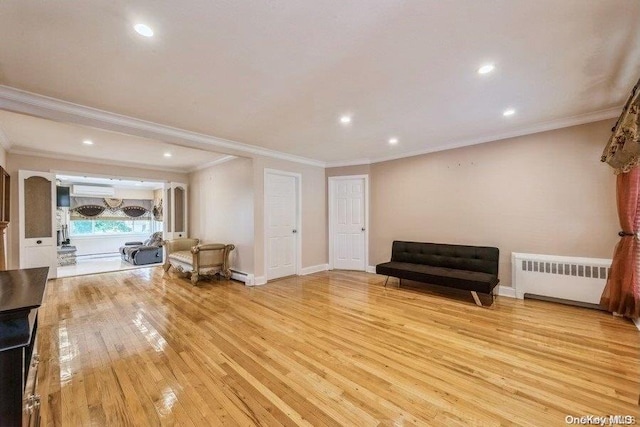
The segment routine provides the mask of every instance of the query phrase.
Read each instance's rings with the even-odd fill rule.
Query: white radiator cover
[[[517,298],[523,299],[526,294],[556,298],[585,303],[598,304],[608,276],[611,264],[611,259],[588,258],[520,253],[512,253],[512,282]]]

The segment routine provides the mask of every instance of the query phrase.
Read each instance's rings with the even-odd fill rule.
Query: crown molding
[[[320,167],[325,167],[325,162],[268,149],[160,124],[114,113],[25,91],[0,84],[0,108],[53,120],[62,120],[82,125],[91,126],[114,131],[186,145],[190,147],[202,149],[203,145],[219,150],[224,154],[236,154],[255,155],[267,157]]]
[[[574,116],[562,118],[523,127],[506,132],[450,141],[421,149],[384,156],[346,161],[326,162],[303,157],[185,130],[101,110],[13,88],[8,86],[0,85],[0,109],[56,120],[60,120],[164,141],[194,148],[206,146],[229,155],[257,155],[325,168],[364,165],[410,157],[532,134],[614,118],[619,116],[622,106]],[[181,170],[161,169],[144,165],[134,165],[142,168],[175,172],[184,172]],[[206,164],[193,169],[198,170],[212,165]],[[0,146],[9,140],[4,141],[0,132]],[[94,159],[88,158],[82,161],[97,161]],[[43,155],[31,153],[29,155]]]
[[[222,157],[206,163],[199,165],[188,171],[190,172],[194,172],[212,167],[229,161],[237,158],[237,156],[227,155]]]
[[[354,166],[371,164],[400,159],[442,151],[496,141],[543,132],[605,120],[619,117],[623,107],[624,106],[620,106],[594,112],[562,118],[523,127],[507,132],[495,134],[489,134],[478,137],[461,139],[418,150],[373,158],[350,162],[327,162],[326,167]]]
[[[74,161],[86,163],[96,163],[114,166],[126,167],[130,168],[150,170],[165,172],[179,173],[184,174],[186,170],[175,168],[159,167],[131,162],[100,159],[84,156],[62,154],[45,151],[40,151],[24,149],[16,147],[8,150],[8,153],[12,155],[20,155],[62,160]]]
[[[359,159],[348,161],[343,161],[327,162],[325,167],[327,168],[342,167],[354,166],[365,165],[369,165],[373,162],[371,160],[367,158],[362,158],[364,159]]]

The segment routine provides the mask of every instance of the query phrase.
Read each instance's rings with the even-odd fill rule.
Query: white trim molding
[[[369,265],[368,267],[367,265],[366,271],[367,273],[376,274],[376,266]]]
[[[370,191],[369,178],[369,174],[364,174],[360,175],[333,176],[328,178],[328,219],[328,237],[329,257],[328,264],[331,271],[333,268],[333,234],[335,225],[333,220],[335,207],[334,205],[335,187],[335,183],[340,180],[357,179],[362,179],[364,183],[364,194],[365,200],[364,225],[365,229],[364,244],[364,262],[363,271],[367,271],[367,268],[369,260],[369,219],[370,215],[369,210]]]
[[[226,155],[222,157],[207,163],[202,164],[191,169],[189,172],[193,172],[209,168],[217,165],[222,164],[237,158],[237,156],[230,155]]]
[[[325,168],[330,167],[365,165],[452,149],[552,130],[618,117],[623,107],[621,106],[579,115],[561,118],[521,127],[508,132],[487,134],[481,136],[451,141],[441,141],[440,144],[422,149],[387,156],[330,162],[325,162],[239,142],[168,126],[111,112],[25,91],[4,85],[0,85],[0,109],[11,111],[57,121],[62,121],[154,139],[193,148],[208,149],[230,155],[257,155]],[[0,145],[4,145],[8,141],[3,141],[0,135]]]
[[[156,123],[65,101],[21,90],[0,84],[0,109],[31,115],[51,120],[62,121],[154,139],[199,149],[206,147],[227,154],[251,154],[284,160],[321,167],[325,167],[325,162],[268,149]]]
[[[342,161],[327,162],[325,166],[326,168],[343,167],[353,166],[368,165],[372,163],[372,160],[367,158],[362,158],[360,159],[356,159],[352,160]]]
[[[311,266],[302,268],[300,272],[300,275],[305,276],[303,275],[308,275],[319,272],[326,271],[330,268],[328,264],[321,264],[319,265]]]
[[[254,286],[259,286],[264,285],[267,283],[266,276],[259,276],[254,278]]]
[[[516,289],[510,286],[499,285],[497,291],[497,295],[500,296],[511,298],[517,298],[516,295]]]

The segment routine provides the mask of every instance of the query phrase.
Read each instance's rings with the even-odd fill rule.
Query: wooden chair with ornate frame
[[[235,246],[231,244],[200,244],[199,239],[187,238],[179,238],[181,239],[167,240],[163,243],[166,249],[166,256],[163,268],[166,273],[172,267],[181,275],[186,276],[190,276],[192,284],[196,284],[202,276],[213,276],[217,274],[227,279],[231,278],[231,272],[229,260],[231,251],[235,249]]]

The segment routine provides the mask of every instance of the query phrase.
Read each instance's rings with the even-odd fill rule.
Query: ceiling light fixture
[[[340,117],[340,122],[345,125],[351,123],[352,119],[351,116],[345,115],[344,115]]]
[[[83,144],[88,145],[93,145],[93,141],[89,140],[83,140]]]
[[[512,116],[515,114],[515,110],[510,108],[511,109],[508,109],[503,112],[503,116],[507,117]]]
[[[495,65],[493,64],[486,64],[482,66],[476,71],[480,74],[487,74],[495,70]]]
[[[168,152],[166,152],[165,154],[164,152],[164,157],[168,158],[172,157],[172,154]]]
[[[398,138],[393,137],[388,140],[388,142],[389,144],[394,145],[398,143],[399,142]]]
[[[145,37],[151,37],[154,35],[154,31],[148,26],[144,24],[140,23],[134,26],[135,31],[139,34]]]

